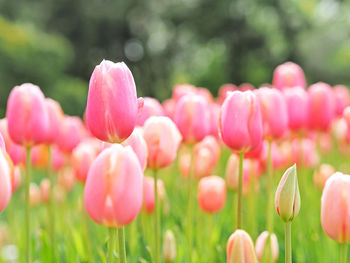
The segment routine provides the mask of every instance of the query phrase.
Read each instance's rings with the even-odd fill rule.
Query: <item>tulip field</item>
[[[92,71],[84,116],[66,116],[59,103],[45,96],[37,85],[29,83],[20,84],[12,89],[7,102],[6,114],[0,121],[0,263],[11,262],[121,262],[158,263],[163,262],[192,263],[319,262],[349,262],[347,245],[350,241],[350,117],[350,91],[343,85],[332,86],[322,82],[307,85],[302,67],[289,61],[276,67],[270,83],[255,89],[251,84],[222,84],[218,94],[213,94],[207,89],[187,84],[178,84],[173,87],[171,98],[161,102],[154,98],[138,97],[132,73],[126,64],[104,60]]]

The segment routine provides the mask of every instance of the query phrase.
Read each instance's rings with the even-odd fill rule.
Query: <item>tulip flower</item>
[[[137,118],[136,124],[139,126],[143,126],[145,122],[149,117],[154,116],[165,116],[165,113],[162,106],[156,99],[148,97],[145,97],[144,100],[144,104],[142,109],[140,113]]]
[[[148,149],[147,144],[143,136],[143,129],[139,127],[136,127],[130,137],[125,140],[122,144],[125,146],[130,145],[133,150],[136,154],[140,163],[142,169],[145,170],[147,166],[148,153]]]
[[[309,98],[309,127],[314,130],[325,131],[329,129],[335,114],[335,102],[332,90],[330,86],[326,83],[318,82],[318,83],[311,85],[308,90]]]
[[[181,97],[176,106],[174,114],[174,121],[182,135],[184,141],[188,143],[194,143],[202,140],[205,136],[209,135],[210,129],[210,113],[208,105],[208,101],[201,96],[192,94]]]
[[[46,142],[49,125],[49,117],[45,102],[44,96],[39,87],[30,83],[26,83],[19,86],[14,87],[10,94],[7,105],[6,117],[8,121],[8,131],[11,138],[15,143],[28,147],[45,142]]]
[[[288,168],[282,177],[278,186],[275,197],[275,207],[278,214],[285,223],[285,263],[292,263],[291,233],[291,221],[298,215],[300,208],[300,196],[296,168],[295,164],[289,168]]]
[[[167,99],[162,102],[162,106],[164,110],[165,114],[165,116],[169,117],[169,118],[173,119],[174,111],[175,113],[176,101],[173,99]]]
[[[264,133],[264,137],[269,140],[281,138],[287,130],[288,126],[288,116],[287,107],[285,99],[280,91],[276,89],[263,87],[258,89],[255,93],[259,101],[262,115],[263,127]]]
[[[348,106],[350,106],[350,93],[347,87],[343,85],[337,85],[333,87],[333,91],[335,102],[335,112],[336,116],[341,117],[343,114],[344,109]]]
[[[326,182],[336,171],[333,166],[332,166],[329,164],[321,164],[317,170],[315,170],[313,177],[314,183],[316,187],[322,190],[324,187]]]
[[[75,184],[75,180],[76,178],[73,170],[71,167],[67,167],[65,168],[60,170],[57,175],[57,182],[63,189],[67,191],[71,191],[73,188]]]
[[[30,199],[29,201],[31,174],[31,165],[30,148],[34,145],[46,142],[48,137],[49,123],[49,116],[45,101],[44,95],[38,86],[28,83],[27,83],[14,87],[11,92],[8,98],[6,115],[8,126],[8,132],[12,140],[16,143],[25,146],[27,151],[26,170],[25,198],[26,200],[26,250],[25,254],[26,262],[30,262],[31,245],[30,242]]]
[[[304,88],[306,87],[306,82],[303,70],[300,66],[292,62],[287,62],[285,63],[280,65],[274,70],[272,83],[274,87],[275,87],[280,90],[283,90],[289,88],[293,88],[297,86]]]
[[[40,188],[41,202],[44,203],[48,203],[50,199],[50,190],[51,192],[50,180],[48,179],[43,179],[40,184]]]
[[[157,170],[164,167],[168,166],[175,160],[177,151],[180,143],[182,139],[181,135],[176,126],[168,117],[160,116],[152,116],[145,122],[144,127],[144,138],[147,144],[148,148],[148,165],[154,172],[154,185],[155,207],[155,250],[154,255],[156,263],[160,263],[159,235],[159,224],[160,220],[158,200],[158,175]]]
[[[174,262],[176,257],[176,242],[175,237],[172,231],[171,230],[167,230],[164,237],[163,246],[163,257],[165,262]]]
[[[238,88],[236,85],[232,84],[224,84],[219,88],[218,95],[218,103],[221,105],[225,100],[229,94],[229,93],[239,89]]]
[[[253,85],[250,83],[241,83],[238,88],[238,90],[243,91],[249,91],[247,90],[253,91],[255,89],[254,85]]]
[[[109,227],[110,231],[110,243],[108,253],[108,263],[112,262],[115,238],[115,228],[118,228],[120,262],[124,263],[126,259],[124,237],[124,226],[132,222],[139,212],[142,206],[142,185],[143,175],[141,167],[136,155],[133,151],[130,146],[124,147],[118,144],[116,144],[102,151],[91,165],[86,182],[84,193],[85,206],[88,214],[95,222]]]
[[[91,163],[94,161],[99,152],[99,148],[95,141],[94,141],[90,139],[80,143],[77,147],[73,150],[71,158],[71,166],[73,169],[76,178],[79,182],[84,183],[85,183]]]
[[[251,238],[248,233],[243,230],[239,229],[237,229],[229,238],[229,239],[227,243],[227,263],[258,263],[252,239]]]
[[[136,88],[132,74],[124,62],[116,63],[104,59],[94,70],[90,79],[86,113],[86,120],[88,128],[94,136],[101,140],[109,142],[121,142],[130,136],[136,124],[138,111],[142,109],[143,99],[137,99]]]
[[[11,167],[8,157],[6,157],[7,153],[6,155],[5,149],[0,149],[0,212],[2,212],[8,204],[10,200],[12,193],[11,172],[12,174]]]
[[[48,159],[49,155],[48,150],[48,146],[45,144],[40,144],[33,147],[32,146],[31,153],[31,160],[32,166],[36,168],[43,169],[47,168],[48,164]]]
[[[325,232],[330,238],[339,243],[341,247],[340,256],[340,262],[343,263],[347,262],[347,244],[350,243],[350,226],[348,222],[350,221],[350,176],[339,172],[335,172],[326,182],[325,186],[323,190],[321,201],[321,221],[322,227]]]
[[[202,178],[199,182],[198,187],[198,202],[200,207],[203,211],[211,214],[219,212],[223,207],[225,203],[226,197],[226,187],[224,179],[218,176],[210,176]]]
[[[157,169],[162,168],[168,166],[175,160],[178,148],[182,138],[175,124],[167,117],[157,116],[153,116],[148,119],[145,123],[144,128],[143,135],[148,147],[148,166],[152,169]]]
[[[239,152],[240,156],[239,167],[239,183],[237,205],[237,224],[236,228],[241,228],[242,222],[242,188],[243,166],[243,161],[245,153],[259,147],[262,141],[262,121],[260,107],[258,100],[253,92],[249,91],[242,92],[238,91],[230,93],[223,104],[221,109],[219,126],[222,140],[232,151]]]
[[[47,110],[49,118],[49,122],[47,134],[46,142],[51,144],[55,142],[57,138],[57,131],[59,131],[62,119],[63,119],[64,115],[63,111],[59,103],[51,99],[45,99],[45,103]]]
[[[39,204],[41,200],[41,194],[40,189],[35,183],[31,183],[30,186],[30,204],[31,206],[35,206]]]
[[[74,148],[85,138],[87,137],[87,133],[83,124],[80,118],[76,117],[69,116],[65,116],[61,122],[59,131],[56,142],[58,146],[62,151],[67,153],[71,153]]]
[[[272,262],[276,262],[278,258],[278,243],[277,238],[275,234],[269,234],[269,232],[265,231],[259,235],[259,236],[256,241],[255,248],[256,254],[259,261],[262,262],[263,258],[272,259]],[[268,242],[269,244],[270,242],[269,250],[267,247]]]
[[[154,212],[155,204],[155,194],[154,196],[155,190],[154,188],[155,186],[153,177],[145,176],[143,182],[143,207],[145,212],[148,213],[152,213]],[[161,202],[162,201],[165,195],[165,189],[163,181],[159,178],[157,183],[158,191],[158,198]]]
[[[308,94],[303,87],[294,87],[287,89],[283,90],[283,92],[287,106],[289,128],[293,131],[302,131],[306,129],[308,124],[309,106],[308,98]]]
[[[172,99],[173,99],[177,102],[184,96],[191,94],[193,94],[192,95],[197,93],[196,89],[198,89],[194,86],[189,84],[178,84],[173,87],[172,95]]]

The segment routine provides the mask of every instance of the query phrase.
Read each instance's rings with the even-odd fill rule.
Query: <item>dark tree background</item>
[[[89,78],[95,65],[100,63],[102,59],[109,59],[113,61],[125,61],[133,72],[139,95],[144,96],[153,96],[162,100],[170,96],[173,84],[186,82],[209,88],[215,95],[221,84],[229,82],[237,84],[248,81],[256,86],[271,81],[273,69],[279,64],[290,59],[304,67],[309,83],[321,80],[333,84],[350,82],[350,34],[349,3],[345,1],[323,0],[295,0],[291,1],[279,0],[222,0],[218,1],[208,0],[70,0],[0,0],[0,114],[4,116],[8,94],[13,86],[26,82],[31,82],[39,85],[47,96],[59,100],[66,113],[82,115],[85,107]]]

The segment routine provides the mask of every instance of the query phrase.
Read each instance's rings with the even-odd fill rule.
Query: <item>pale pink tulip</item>
[[[148,119],[145,123],[144,128],[144,138],[147,144],[148,148],[148,166],[153,169],[157,169],[168,166],[175,160],[178,148],[182,138],[176,126],[168,117],[158,116],[153,116]]]
[[[293,131],[299,131],[307,128],[308,122],[309,109],[308,102],[308,94],[303,87],[294,87],[283,90],[283,94],[284,94],[287,106],[288,114],[288,118],[289,128]]]
[[[320,82],[312,85],[308,88],[309,100],[309,127],[314,130],[327,131],[329,129],[333,119],[335,115],[335,102],[333,94],[332,89],[328,84]]]
[[[333,87],[333,91],[335,102],[335,114],[340,117],[344,114],[343,113],[344,109],[348,106],[350,106],[350,93],[347,87],[343,85],[337,85]]]
[[[114,63],[107,60],[103,60],[100,65],[96,66],[90,80],[86,112],[86,120],[88,128],[94,136],[101,140],[111,142],[121,142],[127,138],[132,132],[135,126],[138,112],[142,107],[143,103],[142,99],[137,100],[136,88],[133,77],[131,72],[124,62],[118,63]]]
[[[8,204],[10,200],[12,192],[12,187],[11,179],[12,175],[11,164],[4,149],[0,149],[0,212],[3,211]]]
[[[66,154],[62,152],[62,151],[57,145],[53,145],[52,148],[52,164],[53,168],[55,171],[59,171],[66,163]]]
[[[181,98],[177,103],[174,115],[174,121],[182,135],[184,142],[190,143],[194,143],[199,141],[209,134],[210,130],[210,117],[209,102],[201,96],[197,95],[186,95]]]
[[[57,181],[58,185],[62,186],[66,191],[71,191],[75,185],[75,175],[71,167],[67,167],[65,168],[60,170],[57,175]]]
[[[198,89],[194,86],[189,84],[178,84],[173,87],[172,95],[172,99],[174,99],[177,103],[183,96],[187,95],[192,94],[192,95],[197,93],[196,89]]]
[[[153,177],[145,176],[143,180],[143,208],[146,213],[152,213],[154,212],[155,204],[155,192],[154,179]],[[159,178],[157,182],[158,194],[158,200],[161,201],[164,199],[165,193],[165,189],[163,181]]]
[[[144,104],[142,109],[140,113],[137,118],[136,125],[141,126],[143,126],[145,122],[149,117],[154,116],[165,116],[165,113],[162,106],[156,99],[148,97],[145,97],[144,100]]]
[[[39,187],[34,183],[30,183],[29,194],[30,204],[31,206],[35,206],[39,204],[41,200],[41,193]]]
[[[313,178],[315,186],[320,189],[322,190],[324,187],[326,182],[336,171],[334,167],[329,164],[321,164],[319,168],[316,170],[314,172]]]
[[[70,153],[83,139],[87,137],[87,133],[83,124],[83,123],[80,118],[76,117],[69,116],[65,116],[63,120],[61,122],[61,126],[58,133],[56,142],[58,146],[62,151]]]
[[[232,151],[241,152],[247,152],[258,147],[262,140],[262,122],[260,106],[255,94],[250,91],[241,92],[239,91],[231,92],[223,104],[221,110],[219,126],[222,140]]]
[[[262,87],[257,90],[255,94],[256,94],[259,101],[262,115],[263,125],[264,137],[270,140],[275,139],[279,139],[284,135],[288,128],[288,114],[286,102],[284,96],[278,89]]]
[[[148,152],[147,144],[143,136],[143,129],[139,127],[136,127],[133,132],[128,139],[125,140],[122,144],[125,146],[130,145],[133,150],[137,156],[140,163],[142,169],[145,170],[147,166]]]
[[[263,231],[258,237],[256,241],[255,248],[256,254],[259,261],[262,261],[264,257],[266,258],[270,258],[271,256],[269,255],[272,255],[272,262],[276,262],[278,258],[279,251],[278,250],[278,243],[276,235],[272,233],[270,237],[268,231]],[[265,251],[267,244],[271,244],[268,247],[272,250],[270,251]],[[268,238],[270,238],[270,240],[268,243]]]
[[[328,236],[334,240],[339,243],[350,243],[350,176],[337,172],[328,179],[323,190],[321,201],[321,222],[323,229]]]
[[[306,88],[306,82],[304,73],[301,67],[298,65],[292,62],[287,62],[285,63],[280,65],[274,70],[272,83],[274,87],[275,87],[280,90],[283,90],[287,88],[292,88],[298,86],[303,87],[301,88]]]
[[[209,213],[216,213],[220,211],[223,207],[225,203],[226,199],[226,187],[224,179],[218,176],[208,176],[200,179],[198,186],[198,192],[197,196],[199,205],[202,211]]]
[[[45,98],[39,87],[29,83],[26,83],[13,88],[8,99],[6,117],[8,121],[8,131],[11,138],[15,143],[26,146],[30,146],[42,143],[46,141],[49,125],[49,117],[45,102]]]
[[[239,229],[237,229],[229,238],[227,245],[226,253],[227,257],[227,263],[258,263],[258,262],[255,251],[253,242],[251,238],[248,233],[243,230]]]
[[[47,179],[43,179],[40,184],[40,190],[41,202],[44,203],[48,203],[50,199],[51,184],[49,179],[45,178]]]
[[[162,102],[162,106],[164,110],[166,116],[172,119],[173,119],[174,114],[176,105],[176,101],[173,99],[167,99]]]
[[[139,212],[142,206],[142,193],[143,183],[142,185],[143,175],[142,170],[136,155],[130,146],[124,147],[119,144],[116,144],[102,151],[91,165],[87,179],[84,192],[85,207],[90,217],[97,223],[110,227],[120,227],[128,224],[133,221]]]

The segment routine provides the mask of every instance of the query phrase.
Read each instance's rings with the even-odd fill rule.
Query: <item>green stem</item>
[[[193,200],[193,193],[192,195],[193,189],[193,148],[191,145],[191,154],[190,173],[188,189],[188,202],[187,221],[188,219],[187,226],[187,231],[188,251],[188,262],[191,263],[192,261],[192,238],[193,218],[193,204],[192,198]]]
[[[107,263],[111,263],[113,262],[115,246],[116,246],[116,233],[117,229],[112,227],[110,227],[108,228],[109,236],[108,246],[107,257]]]
[[[31,212],[30,203],[30,192],[31,172],[31,147],[27,147],[26,150],[26,175],[25,186],[26,206],[26,263],[30,263],[31,261],[31,252],[30,223]]]
[[[82,207],[81,215],[83,220],[85,233],[86,237],[86,242],[87,258],[87,262],[93,262],[93,257],[91,245],[91,239],[89,225],[89,218],[87,212],[86,213],[85,207]],[[83,204],[83,201],[82,202]]]
[[[55,238],[55,225],[54,204],[54,186],[55,182],[54,181],[54,177],[52,171],[52,160],[51,147],[49,144],[48,149],[48,160],[47,171],[47,175],[50,181],[50,187],[49,208],[49,229],[51,245],[51,256],[52,262],[56,262],[56,254],[55,247],[56,249]]]
[[[242,151],[239,155],[239,178],[238,189],[237,208],[237,218],[236,229],[242,229],[242,227],[243,201],[242,191],[243,185],[243,166],[244,154]]]
[[[340,243],[340,263],[346,263],[347,261],[347,245],[346,243],[342,243],[341,245]]]
[[[268,150],[267,171],[267,208],[266,221],[267,225],[266,230],[267,228],[268,234],[267,245],[265,250],[267,251],[265,254],[267,258],[265,262],[271,262],[271,235],[273,232],[273,213],[274,215],[273,206],[273,191],[274,185],[273,172],[273,168],[272,147],[272,143],[271,139],[268,143]]]
[[[291,222],[287,222],[286,224],[285,222],[285,263],[292,263],[292,255],[291,238]]]
[[[155,263],[160,263],[160,254],[159,245],[160,247],[159,240],[159,235],[160,233],[159,228],[160,221],[159,212],[159,208],[158,189],[158,176],[157,169],[154,169],[154,187],[155,205],[155,222],[155,241],[154,239],[155,245],[155,251],[154,255]]]
[[[119,250],[119,262],[121,263],[125,263],[127,262],[126,257],[125,240],[125,232],[124,227],[120,227],[119,229],[118,227],[118,232]]]

